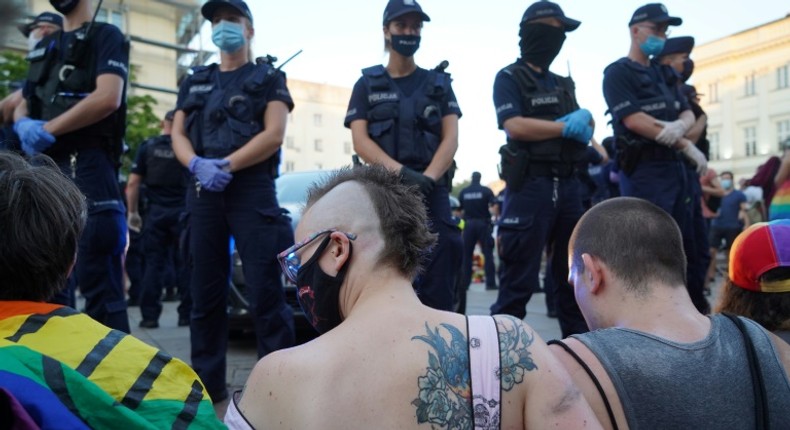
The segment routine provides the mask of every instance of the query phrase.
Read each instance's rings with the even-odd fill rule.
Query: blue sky
[[[525,9],[531,2],[492,0],[482,2],[471,0],[421,0],[420,4],[432,20],[424,25],[421,47],[415,57],[418,65],[430,69],[446,58],[453,77],[453,86],[464,115],[460,122],[459,152],[455,156],[460,168],[455,180],[467,178],[474,170],[482,171],[484,183],[496,180],[497,149],[504,143],[504,133],[498,130],[491,96],[494,77],[498,70],[515,60],[518,55],[518,25]],[[256,35],[254,45],[255,55],[270,53],[283,60],[301,48],[305,51],[284,68],[290,78],[351,87],[359,77],[361,68],[385,62],[381,20],[386,1],[382,0],[247,0],[254,14]],[[627,54],[629,43],[627,24],[632,14],[645,1],[625,0],[557,0],[568,17],[582,21],[582,26],[568,35],[561,53],[551,66],[551,70],[561,75],[568,75],[568,65],[576,83],[578,103],[592,112],[597,123],[595,137],[600,141],[611,132],[604,114],[606,108],[601,91],[603,69],[610,63]],[[664,2],[671,15],[684,18],[683,26],[673,28],[672,36],[691,35],[701,44],[783,17],[790,12],[790,3],[785,0],[670,0]]]

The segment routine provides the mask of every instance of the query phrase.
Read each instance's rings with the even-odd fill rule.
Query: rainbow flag
[[[167,429],[213,429],[226,427],[216,418],[211,401],[197,375],[189,366],[127,334],[111,329],[70,308],[45,303],[0,301],[0,386],[14,395],[37,422],[44,427],[46,420],[55,420],[52,428],[92,428]],[[79,418],[72,427],[69,415]]]

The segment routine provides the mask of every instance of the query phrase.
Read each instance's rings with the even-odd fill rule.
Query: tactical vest
[[[442,103],[450,88],[451,79],[448,73],[436,70],[429,70],[427,77],[420,87],[411,96],[406,96],[388,74],[383,66],[379,65],[361,70],[367,90],[369,108],[367,116],[369,135],[382,149],[391,158],[412,169],[422,172],[430,163],[441,142],[442,130]]]
[[[187,95],[182,108],[186,115],[185,128],[197,155],[209,158],[222,158],[239,149],[264,129],[263,118],[268,100],[266,96],[270,87],[281,72],[268,64],[255,64],[252,72],[243,80],[229,82],[223,87],[220,82],[218,64],[196,67],[188,81],[189,86]],[[279,152],[264,162],[270,164],[271,174],[275,178],[279,160]]]
[[[514,63],[504,69],[505,73],[511,75],[516,82],[521,94],[522,108],[521,115],[525,117],[553,121],[578,109],[575,97],[575,85],[572,79],[553,75],[557,81],[557,87],[549,89],[535,78],[525,65],[518,63]],[[584,159],[586,144],[572,139],[559,137],[545,140],[525,142],[508,138],[508,144],[518,149],[527,151],[529,155],[529,163],[573,165]]]
[[[170,136],[162,135],[149,139],[146,143],[145,147],[146,173],[144,178],[144,182],[147,186],[176,188],[179,187],[186,187],[184,168],[176,158],[172,148],[172,141]]]
[[[69,110],[96,89],[96,73],[97,51],[91,42],[102,26],[109,24],[95,22],[87,35],[88,23],[76,30],[76,35],[68,46],[62,46],[63,31],[58,31],[48,36],[39,44],[40,48],[31,51],[26,58],[29,62],[28,81],[35,87],[27,97],[29,117],[49,121]],[[109,116],[95,123],[68,134],[58,137],[58,142],[66,144],[70,148],[55,148],[69,150],[93,147],[102,147],[110,153],[115,161],[121,156],[126,124],[126,95],[124,90],[121,106]],[[123,45],[128,54],[129,46],[128,41]],[[99,143],[89,138],[102,138]]]

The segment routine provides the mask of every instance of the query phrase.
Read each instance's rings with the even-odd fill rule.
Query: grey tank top
[[[630,429],[668,429],[681,428],[704,429],[746,429],[755,427],[755,403],[745,343],[736,325],[722,315],[715,315],[711,317],[712,329],[706,338],[698,342],[681,344],[638,331],[620,328],[611,328],[572,336],[586,345],[596,356],[606,370],[619,396]],[[790,382],[780,362],[778,353],[765,330],[751,320],[743,319],[756,350],[765,385],[772,430],[790,428]]]

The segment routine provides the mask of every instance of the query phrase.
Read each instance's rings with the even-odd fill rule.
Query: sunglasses
[[[291,282],[296,283],[297,274],[299,269],[301,266],[301,257],[297,255],[297,251],[313,242],[315,240],[323,235],[339,231],[337,229],[333,228],[314,233],[302,241],[288,248],[277,255],[277,258],[285,275]],[[352,233],[341,232],[350,240],[355,240],[357,236],[356,234]]]

